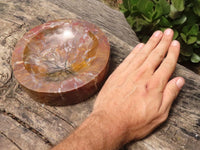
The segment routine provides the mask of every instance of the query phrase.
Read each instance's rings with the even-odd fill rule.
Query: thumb
[[[163,94],[163,98],[161,108],[164,112],[168,109],[169,110],[175,98],[176,98],[184,84],[185,84],[185,80],[181,77],[177,77],[169,81],[164,90]]]

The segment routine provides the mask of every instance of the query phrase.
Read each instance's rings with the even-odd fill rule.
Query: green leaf
[[[193,11],[193,7],[189,8],[186,12],[183,13],[187,16],[187,24],[189,25],[190,24],[191,25],[200,23],[199,22],[199,16],[196,15]]]
[[[122,4],[123,5],[119,7],[123,7],[122,6],[127,9],[129,8],[128,4],[128,0],[124,0]]]
[[[120,7],[120,11],[124,14],[128,12],[128,9],[125,8],[123,4],[120,4],[119,7]],[[127,17],[126,14],[125,17]]]
[[[177,9],[172,5],[170,5],[170,10],[169,17],[172,19],[176,19],[178,17],[179,13]]]
[[[174,41],[179,35],[179,34],[177,30],[174,30],[174,34],[173,39]]]
[[[188,33],[188,35],[193,35],[197,36],[199,31],[199,25],[195,24],[190,28],[190,29]]]
[[[194,2],[193,10],[196,15],[200,16],[200,1],[199,0]]]
[[[197,36],[199,32],[199,26],[200,25],[196,24],[194,25],[193,25],[189,32],[189,35],[193,35]]]
[[[184,0],[171,0],[173,6],[179,11],[183,11],[184,9]]]
[[[198,49],[200,49],[200,44],[199,46],[196,40],[196,43],[193,44],[193,48],[196,49],[200,50]]]
[[[136,6],[136,5],[139,0],[130,0],[130,4],[134,6]],[[124,1],[125,0],[123,0],[123,1]]]
[[[160,27],[159,30],[161,30],[163,32],[168,28],[164,27],[166,28],[163,27]]]
[[[145,43],[149,40],[149,36],[146,36],[144,35],[141,42]]]
[[[197,38],[199,30],[199,26],[196,24],[195,23],[192,27],[188,25],[189,26],[184,26],[183,31],[182,29],[183,33],[180,34],[185,43],[187,43],[189,45],[195,43],[197,40]]]
[[[133,16],[129,16],[126,18],[128,23],[129,23],[131,27],[133,27],[135,23],[135,20],[131,17]]]
[[[153,17],[153,20],[157,19],[164,15],[168,15],[170,12],[170,7],[169,3],[165,0],[157,0],[159,1],[155,0],[154,0],[155,4],[155,9]]]
[[[197,36],[187,36],[183,33],[180,34],[182,39],[183,39],[183,41],[189,45],[195,43],[197,40]]]
[[[137,9],[146,17],[150,20],[152,20],[153,12],[154,3],[152,1],[146,0],[141,0],[139,1],[138,1],[137,5]]]
[[[182,17],[172,22],[173,25],[181,25],[186,22],[187,18],[184,14]]]
[[[191,27],[190,23],[189,25],[187,24],[182,28],[182,32],[187,35],[188,31],[189,31]]]
[[[197,43],[199,46],[200,44],[200,33],[198,33],[197,38],[196,44]]]
[[[165,15],[168,15],[170,12],[170,7],[169,3],[165,0],[160,0],[156,3],[159,4],[162,9],[163,13],[161,14]]]
[[[185,47],[183,49],[182,48],[180,53],[184,56],[188,57],[192,56],[193,52],[193,51],[192,47],[187,46]]]
[[[195,63],[199,63],[200,61],[200,56],[195,53],[193,53],[191,58],[191,62]]]
[[[187,36],[183,33],[180,34],[180,35],[184,42],[187,43]]]
[[[187,25],[183,27],[182,31],[186,36],[190,35],[197,36],[199,31],[199,26],[196,24],[192,25],[192,26],[189,24],[187,24]]]
[[[134,28],[136,29],[133,29],[137,32],[141,31],[143,27],[144,27],[149,24],[148,23],[147,21],[143,19],[138,17],[139,18],[135,18],[135,23]]]
[[[189,36],[187,42],[188,45],[195,43],[197,41],[197,37],[195,36]]]
[[[132,8],[132,6],[136,5],[136,3],[140,0],[123,0],[123,4],[126,9],[131,10]]]
[[[181,54],[178,60],[187,61],[191,61],[196,63],[199,62],[200,52],[200,0],[169,0],[171,1],[165,0],[123,0],[122,7],[120,4],[120,9],[124,14],[132,28],[137,34],[139,39],[143,39],[145,42],[150,36],[153,31],[161,29],[162,31],[169,27],[174,30],[174,34],[173,39],[178,40],[181,44]]]
[[[197,44],[200,45],[200,41],[197,41]]]
[[[163,27],[171,27],[171,24],[163,15],[160,20],[159,25],[161,25]]]

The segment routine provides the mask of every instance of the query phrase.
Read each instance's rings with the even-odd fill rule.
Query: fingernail
[[[165,35],[169,35],[172,34],[173,30],[172,32],[172,29],[166,29],[164,32]]]
[[[156,37],[159,37],[161,35],[161,31],[156,31],[156,33],[155,31],[153,35]]]
[[[177,80],[176,83],[177,86],[180,90],[182,88],[185,83],[185,81],[181,78]]]
[[[171,44],[173,46],[178,46],[179,44],[180,43],[176,40],[173,40]]]

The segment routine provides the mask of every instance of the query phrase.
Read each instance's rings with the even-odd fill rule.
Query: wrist
[[[104,144],[106,145],[107,149],[119,149],[122,145],[126,144],[127,128],[125,128],[121,122],[115,118],[112,117],[104,111],[94,111],[96,112],[92,112],[90,116],[88,118],[88,124],[90,121],[94,123],[95,121],[97,124],[97,130],[100,130],[103,135]]]
[[[62,150],[66,149],[75,150],[81,149],[94,150],[92,149],[99,150],[116,150],[120,149],[120,147],[126,143],[124,141],[126,134],[125,130],[121,127],[119,123],[118,123],[114,120],[110,116],[105,113],[107,112],[95,111],[97,112],[92,112],[88,118],[82,123],[80,127],[76,130],[66,139],[54,148],[56,150]]]

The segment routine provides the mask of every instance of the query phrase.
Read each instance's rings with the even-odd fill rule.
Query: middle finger
[[[150,54],[143,64],[142,66],[146,68],[150,69],[151,75],[160,64],[164,58],[168,50],[173,38],[173,30],[169,29],[166,29],[164,33],[164,35],[161,40],[159,44],[157,46]]]

